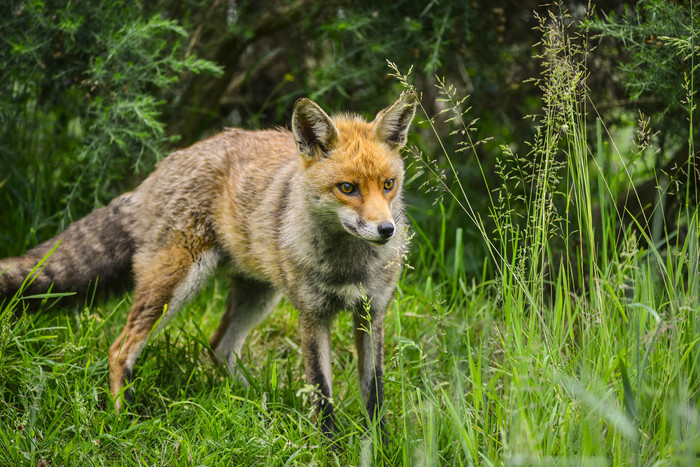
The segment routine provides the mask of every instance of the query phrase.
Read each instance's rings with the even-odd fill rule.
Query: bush
[[[183,72],[218,72],[216,65],[184,54],[180,41],[187,34],[174,22],[152,14],[142,6],[125,1],[105,2],[97,0],[66,2],[51,1],[10,2],[2,7],[3,33],[0,39],[0,61],[4,64],[0,76],[0,193],[4,214],[0,219],[0,255],[15,254],[62,229],[68,222],[83,215],[132,185],[128,176],[148,172],[164,153],[164,144],[173,138],[166,136],[159,116],[164,102],[174,95],[179,78]]]

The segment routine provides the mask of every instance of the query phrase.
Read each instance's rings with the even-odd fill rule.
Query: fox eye
[[[393,189],[394,185],[394,179],[390,179],[384,182],[384,189],[387,191],[389,191]]]
[[[344,194],[351,194],[355,192],[356,191],[356,187],[351,183],[348,182],[338,183],[337,188]]]

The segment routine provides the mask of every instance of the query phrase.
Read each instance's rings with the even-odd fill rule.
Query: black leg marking
[[[131,385],[133,381],[132,370],[131,368],[124,368],[123,371],[124,391],[123,396],[123,400],[126,407],[132,404],[134,395],[133,386]]]
[[[371,419],[375,419],[379,416],[379,412],[383,404],[383,379],[382,370],[379,368],[375,368],[375,373],[374,378],[371,379],[367,397],[366,407]]]
[[[361,388],[368,416],[373,421],[378,421],[381,436],[385,445],[387,444],[386,427],[381,412],[384,397],[383,388],[383,355],[384,333],[383,325],[384,317],[383,313],[375,316],[366,316],[357,311],[354,317],[356,346],[358,354],[358,366]]]
[[[310,383],[316,388],[316,392],[314,396],[314,400],[315,410],[318,418],[318,422],[322,432],[331,440],[334,438],[335,429],[334,408],[331,400],[330,399],[330,390],[321,374],[316,380]]]
[[[317,421],[322,432],[330,439],[334,438],[335,425],[333,405],[331,400],[332,396],[331,377],[332,379],[331,362],[330,337],[329,323],[314,316],[308,316],[301,315],[300,320],[302,333],[302,349],[304,357],[304,363],[307,383],[315,388],[312,400]]]
[[[383,443],[386,447],[388,444],[388,434],[384,418],[380,413],[383,403],[383,376],[381,368],[375,368],[375,377],[371,380],[367,397],[366,408],[371,420],[378,420],[379,433]]]

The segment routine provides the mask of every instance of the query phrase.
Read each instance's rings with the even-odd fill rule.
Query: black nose
[[[394,232],[395,228],[393,223],[389,222],[384,222],[378,225],[378,232],[381,237],[386,239],[392,236]]]

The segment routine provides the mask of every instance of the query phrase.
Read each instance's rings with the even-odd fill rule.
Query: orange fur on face
[[[403,163],[397,151],[393,150],[384,142],[374,137],[374,123],[365,121],[357,117],[340,116],[333,119],[339,134],[338,142],[326,156],[306,164],[306,181],[319,197],[328,202],[336,201],[340,204],[350,207],[363,219],[370,221],[391,220],[391,202],[399,192],[403,179]],[[337,185],[346,182],[353,184],[357,188],[358,193],[347,195],[338,190]],[[385,181],[394,179],[394,187],[390,190],[384,190]]]

